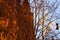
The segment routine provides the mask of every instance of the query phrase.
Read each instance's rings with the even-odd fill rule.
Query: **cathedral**
[[[33,13],[30,12],[30,5],[28,1],[29,0],[24,0],[21,6],[21,3],[20,5],[21,0],[0,0],[0,40],[37,40],[35,38],[35,34],[33,26]]]

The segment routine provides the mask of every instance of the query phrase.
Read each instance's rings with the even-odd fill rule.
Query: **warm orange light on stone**
[[[0,0],[0,2],[3,2],[3,0]]]
[[[1,36],[0,36],[0,40],[37,40],[35,38],[34,30],[33,30],[33,14],[30,12],[30,6],[29,3],[27,3],[29,1],[27,0],[27,2],[26,2],[26,0],[24,0],[23,5],[20,5],[20,2],[18,0],[4,0],[4,2],[1,3],[1,5],[4,5],[0,7],[0,11],[2,11],[2,13],[3,13],[4,17],[2,18],[0,17],[1,19],[0,19],[0,25],[4,26],[2,28],[4,28],[4,29],[0,29],[0,31],[1,33],[0,34]],[[2,34],[2,32],[4,33]],[[4,39],[4,37],[6,38]],[[7,35],[5,36],[5,35]],[[26,5],[27,4],[27,5]],[[5,16],[6,16],[6,17]],[[1,31],[2,30],[2,31]]]
[[[6,19],[0,19],[0,25],[5,28],[8,27],[9,20],[8,19],[4,20]]]
[[[16,19],[13,20],[13,21],[14,26],[15,25],[17,24]]]

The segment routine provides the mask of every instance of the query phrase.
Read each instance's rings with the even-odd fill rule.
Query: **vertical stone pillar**
[[[20,1],[19,0],[2,0],[0,1],[0,10],[1,12],[0,13],[2,13],[0,17],[0,20],[3,19],[3,22],[0,21],[0,25],[2,25],[0,28],[2,29],[0,29],[1,32],[0,32],[0,35],[1,37],[0,37],[0,40],[36,40],[36,38],[35,38],[34,30],[33,30],[33,13],[30,12],[30,5],[29,5],[28,0],[25,0],[23,1],[22,5],[20,5],[21,0]],[[2,22],[4,24],[4,22],[7,24],[7,27],[5,27],[6,25],[2,25]],[[7,23],[6,21],[8,21]],[[5,20],[7,20],[5,21]],[[2,26],[4,26],[2,27]],[[2,30],[2,31],[1,30]]]
[[[35,33],[33,29],[34,29],[33,26],[33,13],[30,12],[30,3],[29,5],[28,0],[24,0],[21,6],[22,10],[21,8],[20,19],[20,27],[22,31],[19,33],[21,33],[20,37],[23,37],[20,39],[23,40],[36,40],[35,35]],[[22,36],[22,35],[23,35],[24,36]],[[23,38],[24,38],[25,39],[23,39]]]

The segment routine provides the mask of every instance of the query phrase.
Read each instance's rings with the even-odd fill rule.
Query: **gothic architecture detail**
[[[0,3],[0,40],[36,40],[35,37],[33,27],[33,13],[30,12],[30,7],[28,1],[29,0],[24,0],[21,6],[20,3],[18,0],[17,1],[15,0],[1,0]]]

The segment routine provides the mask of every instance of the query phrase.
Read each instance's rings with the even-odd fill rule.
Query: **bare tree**
[[[48,34],[50,33],[52,30],[51,30],[51,26],[53,25],[52,23],[54,23],[54,21],[56,21],[58,18],[57,17],[58,15],[57,15],[58,14],[56,10],[58,9],[59,6],[59,3],[57,2],[57,0],[55,0],[53,3],[50,3],[50,1],[49,0],[34,0],[31,2],[31,10],[33,10],[32,12],[34,13],[34,27],[35,27],[35,34],[36,34],[36,38],[37,38],[37,40],[40,40],[42,36],[42,40],[44,40],[44,38],[49,36]],[[52,24],[52,25],[51,24]]]

